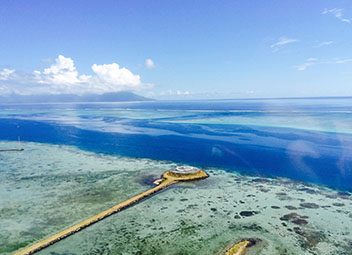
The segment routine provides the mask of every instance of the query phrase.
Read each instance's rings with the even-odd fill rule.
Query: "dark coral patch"
[[[285,196],[288,194],[284,192],[277,192],[276,195],[281,196]]]
[[[301,240],[301,244],[303,248],[308,249],[314,249],[317,245],[320,242],[324,241],[325,237],[325,234],[322,232],[308,230],[304,230],[298,227],[294,227],[293,229],[295,233],[301,236],[303,240]]]
[[[340,203],[336,202],[336,203],[331,204],[335,206],[337,207],[341,207],[346,205],[344,203]]]
[[[252,216],[256,214],[258,214],[258,212],[254,211],[241,211],[240,214],[242,217],[248,217]]]
[[[318,205],[314,203],[306,202],[304,203],[300,203],[300,206],[304,208],[315,209],[319,208],[319,205]]]
[[[351,197],[351,193],[347,192],[343,192],[341,191],[337,193],[338,196],[343,199],[349,199]]]
[[[297,210],[297,207],[289,205],[288,205],[284,207],[287,209],[290,210]]]
[[[268,179],[262,178],[256,178],[250,181],[253,181],[251,182],[258,183],[270,183],[272,182]]]
[[[302,191],[303,191],[309,194],[317,194],[318,192],[316,190],[308,188],[304,187],[306,188],[301,188],[297,190]]]
[[[288,221],[293,223],[297,225],[307,225],[309,221],[305,220],[309,217],[307,216],[302,216],[294,212],[287,214],[281,217],[280,220],[284,221]]]
[[[292,213],[290,213],[285,215],[281,217],[280,216],[280,220],[285,221],[291,221],[291,220],[296,218],[299,217],[300,217],[300,215],[294,212]]]
[[[295,218],[297,219],[293,219],[291,222],[297,225],[307,225],[308,223],[308,221],[302,218]]]

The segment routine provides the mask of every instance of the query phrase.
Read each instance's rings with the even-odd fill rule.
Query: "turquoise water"
[[[274,179],[253,177],[224,171],[218,168],[205,168],[211,177],[203,181],[177,185],[84,230],[44,250],[38,254],[201,254],[216,254],[229,244],[245,238],[261,238],[263,245],[259,254],[350,254],[352,207],[352,200],[349,194],[313,185],[309,185],[279,178]],[[151,187],[152,180],[158,178],[164,171],[176,166],[170,162],[105,155],[83,151],[74,147],[68,146],[33,143],[23,143],[24,152],[1,153],[0,220],[0,254],[7,254],[60,230]],[[1,142],[1,147],[16,147],[17,143]],[[300,215],[296,218],[288,219],[291,213]]]

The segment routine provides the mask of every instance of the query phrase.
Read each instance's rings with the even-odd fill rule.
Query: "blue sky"
[[[53,1],[10,1],[2,0],[0,4],[0,94],[18,93],[22,94],[55,93],[99,93],[123,90],[132,90],[138,93],[156,98],[232,98],[255,97],[336,96],[352,96],[352,1],[327,0],[249,1]]]

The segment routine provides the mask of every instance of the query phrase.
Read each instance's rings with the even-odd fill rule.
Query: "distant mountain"
[[[0,96],[0,103],[56,103],[63,102],[61,103],[73,102],[71,103],[78,102],[117,102],[140,101],[153,101],[153,99],[147,98],[136,94],[132,92],[120,92],[100,94],[101,95],[95,94],[78,95],[72,94],[59,94],[53,95],[55,94],[43,95],[20,95],[14,94],[7,96]]]

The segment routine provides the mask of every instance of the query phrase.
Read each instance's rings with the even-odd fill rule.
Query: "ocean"
[[[319,98],[315,99],[287,99],[200,101],[164,101],[117,103],[37,104],[0,104],[0,254],[7,255],[114,205],[153,186],[153,182],[164,172],[178,165],[190,165],[203,168],[210,177],[201,181],[178,184],[49,247],[37,254],[42,255],[79,255],[83,254],[130,255],[181,255],[219,255],[226,247],[243,239],[254,238],[258,242],[248,254],[282,255],[351,254],[352,236],[352,98]],[[6,151],[6,149],[25,149],[22,151]]]
[[[352,99],[334,99],[292,99],[256,100],[196,101],[165,101],[125,103],[10,105],[0,105],[0,139],[11,141],[17,140],[55,144],[72,145],[84,150],[113,155],[164,160],[201,167],[220,167],[227,170],[256,176],[279,177],[287,177],[295,180],[315,183],[342,190],[352,190]]]

